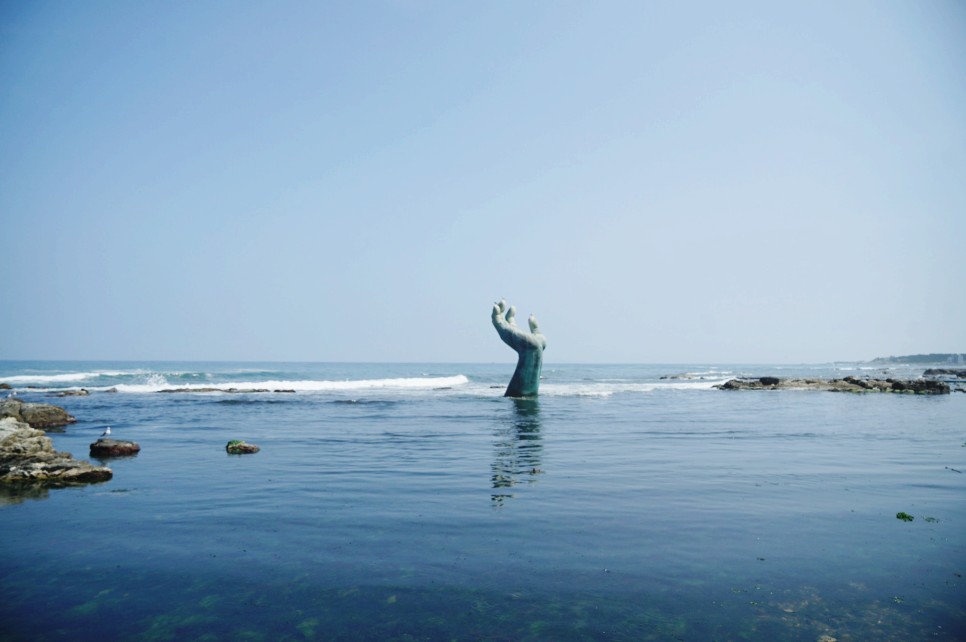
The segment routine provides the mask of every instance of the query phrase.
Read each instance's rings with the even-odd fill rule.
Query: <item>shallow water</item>
[[[836,375],[843,366],[784,368],[761,366],[547,366],[539,400],[515,401],[500,396],[513,365],[154,364],[2,364],[0,380],[13,381],[21,398],[62,404],[80,420],[52,437],[57,447],[83,457],[104,426],[142,446],[139,457],[106,461],[116,475],[108,484],[8,496],[0,511],[6,547],[0,558],[0,640],[174,639],[625,640],[816,640],[823,634],[842,640],[966,639],[966,494],[966,394],[939,397],[790,391],[717,391],[709,386],[735,373]],[[156,393],[176,379],[226,387],[281,381],[296,393]],[[256,455],[228,456],[223,445],[236,437],[262,446]],[[84,384],[91,396],[49,399],[49,392]],[[102,392],[112,386],[132,386],[131,392]],[[899,510],[915,516],[911,523],[895,518]],[[110,371],[83,380],[70,375]],[[660,379],[687,372],[694,378]]]

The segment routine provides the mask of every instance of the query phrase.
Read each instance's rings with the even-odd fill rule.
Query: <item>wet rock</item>
[[[0,401],[0,418],[9,417],[22,421],[35,428],[46,428],[63,426],[77,421],[64,409],[53,405],[41,403],[27,403],[17,399],[8,398]]]
[[[102,437],[90,445],[90,455],[93,457],[104,458],[130,456],[136,455],[140,450],[140,446],[136,442],[123,440],[118,440]]]
[[[56,451],[50,438],[41,431],[14,417],[0,418],[0,481],[7,484],[22,485],[38,484],[50,486],[64,486],[105,481],[111,479],[113,473],[109,468],[94,466],[87,461],[76,460],[70,453]]]
[[[778,389],[795,390],[815,390],[839,392],[880,392],[918,394],[949,394],[951,388],[945,382],[921,379],[908,380],[880,379],[861,379],[851,376],[841,379],[816,379],[767,377],[734,379],[713,387],[723,390],[774,390]]]
[[[892,382],[892,391],[920,394],[948,394],[950,391],[950,386],[945,382],[933,380],[910,380],[900,381],[896,380]]]
[[[715,388],[723,390],[755,389],[760,389],[761,387],[760,382],[755,382],[739,379],[731,379],[719,385],[714,386]]]
[[[960,369],[931,368],[924,371],[924,376],[951,376],[957,378],[966,379],[966,370]]]
[[[5,383],[0,383],[0,390],[12,390],[12,386],[10,384],[3,382]]]
[[[56,397],[81,396],[89,396],[89,391],[85,389],[81,389],[79,390],[67,390],[57,393]]]
[[[253,454],[259,452],[260,449],[257,445],[251,444],[241,440],[231,440],[226,445],[226,452],[229,454]]]

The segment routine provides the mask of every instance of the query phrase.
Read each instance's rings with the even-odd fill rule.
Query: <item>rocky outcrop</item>
[[[64,486],[99,482],[111,479],[112,471],[108,468],[94,466],[87,461],[76,460],[70,453],[56,451],[50,438],[41,431],[14,417],[0,418],[0,482],[15,485],[25,485]]]
[[[783,389],[816,390],[840,392],[877,392],[919,394],[949,394],[950,388],[948,384],[940,381],[921,379],[904,380],[888,379],[862,379],[852,376],[839,379],[785,378],[769,377],[733,379],[714,387],[724,390],[772,390]]]
[[[948,376],[966,380],[966,370],[960,369],[931,368],[924,371],[924,376]]]
[[[105,458],[114,457],[133,456],[140,452],[140,446],[136,442],[123,440],[117,440],[109,438],[100,438],[95,442],[89,445],[91,457]]]
[[[226,452],[229,454],[253,454],[259,452],[260,448],[256,445],[245,442],[241,440],[231,440],[226,445]]]
[[[34,428],[45,428],[58,427],[76,422],[75,418],[64,409],[53,405],[41,403],[27,403],[18,399],[8,398],[0,401],[0,418],[10,417],[28,424]]]

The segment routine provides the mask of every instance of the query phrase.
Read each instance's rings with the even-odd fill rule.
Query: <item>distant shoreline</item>
[[[953,364],[963,365],[966,364],[966,353],[932,353],[928,354],[920,354],[900,356],[878,357],[868,362],[872,364]]]

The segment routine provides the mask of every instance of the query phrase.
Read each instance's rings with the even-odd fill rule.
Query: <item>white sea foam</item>
[[[98,373],[83,372],[83,373],[50,374],[40,375],[18,375],[6,377],[0,377],[0,382],[11,384],[30,385],[69,383],[84,381],[97,377]]]
[[[727,378],[709,380],[696,380],[680,381],[672,383],[660,382],[621,383],[609,382],[557,384],[549,383],[540,384],[540,395],[553,396],[608,397],[615,394],[630,393],[646,393],[663,390],[708,390],[727,381]]]
[[[65,384],[93,381],[100,377],[116,377],[143,374],[144,371],[97,370],[93,371],[54,374],[18,375],[0,377],[0,382],[4,383],[35,386]]]
[[[223,392],[253,390],[292,390],[296,392],[336,392],[366,390],[429,390],[466,385],[469,380],[464,374],[446,377],[388,378],[384,379],[348,380],[333,381],[329,380],[287,380],[241,381],[210,383],[170,384],[162,375],[152,375],[145,383],[131,384],[118,384],[112,388],[122,393],[149,393],[164,390],[173,390],[189,392],[208,392],[217,394]]]

